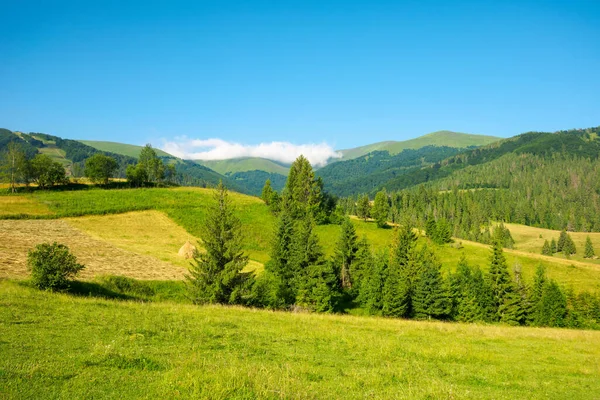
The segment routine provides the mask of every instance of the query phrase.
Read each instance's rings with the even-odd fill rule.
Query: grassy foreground
[[[220,306],[200,307],[170,303],[140,303],[83,298],[35,291],[10,281],[0,281],[0,391],[1,398],[208,398],[212,399],[259,398],[490,398],[498,399],[531,398],[592,398],[600,392],[600,332],[434,323],[359,317],[282,313]]]

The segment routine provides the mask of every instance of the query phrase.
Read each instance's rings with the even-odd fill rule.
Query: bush
[[[70,253],[67,246],[54,242],[53,244],[45,243],[37,245],[35,249],[28,252],[28,257],[27,261],[28,267],[31,272],[31,278],[32,282],[37,288],[47,290],[63,289],[68,287],[68,280],[85,267],[77,262],[76,257]]]

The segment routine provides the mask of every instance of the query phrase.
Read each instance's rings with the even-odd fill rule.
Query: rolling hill
[[[101,151],[124,155],[129,157],[138,158],[143,146],[133,145],[129,144],[105,141],[77,140],[86,145],[94,148]],[[160,157],[175,157],[159,149],[155,148],[156,153]]]
[[[253,157],[245,157],[241,158],[237,158],[224,160],[194,160],[199,164],[203,165],[223,175],[228,175],[240,172],[256,171],[255,170],[287,176],[289,171],[289,165],[284,164],[279,162],[263,158]]]
[[[461,133],[443,130],[431,133],[412,139],[404,141],[387,141],[375,143],[350,149],[339,150],[343,156],[339,161],[349,160],[363,156],[374,151],[386,151],[393,155],[397,154],[406,149],[417,149],[428,146],[444,146],[456,148],[464,148],[482,146],[495,142],[501,139],[497,137],[481,135]]]

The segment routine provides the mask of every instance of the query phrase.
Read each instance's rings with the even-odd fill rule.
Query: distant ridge
[[[430,133],[416,138],[403,141],[385,141],[349,149],[340,150],[343,156],[339,161],[354,159],[362,156],[374,151],[387,151],[392,155],[397,154],[406,149],[418,149],[427,146],[444,146],[456,148],[465,148],[473,146],[484,146],[502,139],[498,137],[463,133],[443,130]]]
[[[138,158],[143,146],[139,146],[135,145],[106,141],[98,141],[82,140],[78,140],[79,142],[96,149],[102,151],[114,153],[136,158]],[[175,157],[157,148],[154,148],[158,156],[165,157]]]
[[[258,170],[259,171],[287,176],[289,169],[289,165],[276,161],[264,158],[254,157],[240,157],[242,158],[237,158],[222,160],[195,160],[196,163],[207,167],[221,174],[225,175]]]

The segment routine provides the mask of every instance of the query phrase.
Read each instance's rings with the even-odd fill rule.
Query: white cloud
[[[330,158],[340,158],[342,154],[337,152],[329,145],[325,143],[296,145],[288,142],[278,142],[262,143],[255,145],[247,145],[214,138],[204,140],[181,137],[171,141],[166,141],[159,148],[173,155],[184,159],[201,160],[220,160],[244,157],[259,157],[291,164],[298,156],[303,155],[315,166],[324,166]]]

